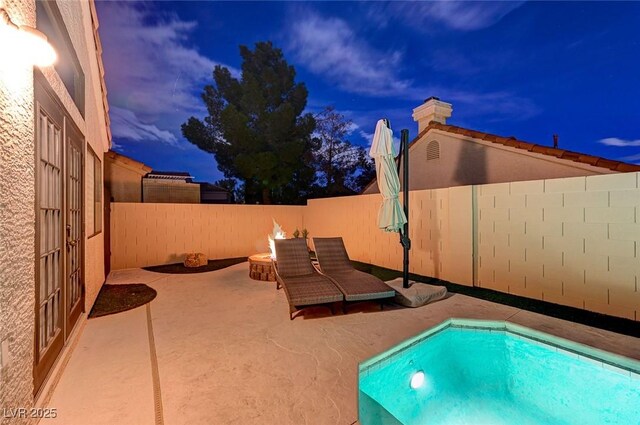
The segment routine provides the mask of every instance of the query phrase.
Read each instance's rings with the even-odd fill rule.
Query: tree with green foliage
[[[302,203],[315,177],[312,162],[313,141],[311,135],[315,127],[315,120],[311,114],[302,114],[306,106],[308,92],[304,84],[295,82],[296,70],[286,62],[280,49],[274,47],[271,42],[258,42],[253,50],[240,45],[240,54],[243,60],[241,78],[234,78],[228,68],[217,65],[213,72],[214,84],[205,86],[202,98],[207,108],[208,115],[202,120],[192,117],[182,125],[182,132],[186,139],[201,149],[214,155],[220,169],[227,178],[236,178],[243,183],[246,203]]]
[[[375,175],[375,166],[364,147],[352,145],[347,139],[353,128],[353,122],[335,110],[333,106],[329,106],[315,116],[316,124],[315,134],[317,148],[314,153],[314,164],[316,168],[317,178],[316,196],[338,196],[359,193],[367,183],[371,181]]]
[[[235,179],[231,178],[227,178],[225,179],[221,179],[214,182],[214,185],[218,186],[228,191],[230,195],[229,198],[229,203],[236,204],[244,204],[244,189],[242,185],[238,185],[238,183]]]

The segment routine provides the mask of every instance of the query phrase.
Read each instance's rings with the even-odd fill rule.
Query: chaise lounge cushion
[[[342,238],[338,237],[332,238],[313,238],[314,245],[319,264],[323,274],[329,276],[344,294],[346,301],[360,301],[390,298],[395,296],[395,291],[378,278],[370,274],[356,270],[351,263],[345,248]]]
[[[359,301],[370,300],[394,297],[396,292],[375,276],[356,270],[344,271],[346,272],[332,273],[330,276],[335,283],[345,295],[345,301]]]
[[[355,271],[355,269],[352,265],[342,239],[343,238],[337,237],[331,238],[313,238],[314,245],[317,257],[323,273],[329,275],[342,273],[351,271]]]
[[[308,249],[305,240],[301,238],[289,239],[275,240],[275,245],[277,257],[277,264],[278,274],[282,277],[286,277],[305,276],[313,274],[315,271],[309,257]]]
[[[299,306],[328,303],[342,301],[343,297],[342,293],[336,287],[332,281],[326,277],[316,273],[306,276],[292,277],[286,278],[284,288],[292,305]]]
[[[344,297],[342,293],[331,279],[319,273],[313,266],[310,259],[305,239],[275,240],[275,247],[277,258],[275,270],[278,283],[284,288],[290,308],[291,314],[296,309],[301,307],[342,301]]]

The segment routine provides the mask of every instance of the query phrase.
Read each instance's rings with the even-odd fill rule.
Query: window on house
[[[56,71],[82,116],[84,117],[85,109],[84,101],[85,91],[85,77],[71,40],[56,2],[52,1],[36,1],[36,27],[45,34],[59,56],[54,66]]]
[[[427,160],[432,160],[439,159],[440,157],[440,149],[439,142],[435,141],[432,141],[428,143],[427,148]]]
[[[100,160],[90,147],[88,147],[89,154],[87,160],[87,184],[88,186],[86,206],[87,210],[87,232],[90,237],[99,233],[102,231],[102,168]]]

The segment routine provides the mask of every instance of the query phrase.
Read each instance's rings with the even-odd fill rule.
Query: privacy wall
[[[216,259],[246,256],[269,251],[267,237],[272,232],[273,226],[272,218],[276,219],[290,237],[296,228],[302,229],[303,206],[222,205],[122,203],[112,203],[111,208],[111,265],[113,270],[120,269],[182,262],[186,253],[199,252],[206,254],[210,259]]]
[[[640,191],[638,183],[638,173],[621,174],[486,185],[477,187],[477,244],[478,248],[477,279],[478,286],[640,321],[640,293],[637,288],[640,275]]]
[[[640,321],[640,293],[637,288],[640,274],[640,190],[638,173],[531,181],[415,191],[410,192],[410,236],[412,241],[410,272],[465,285],[472,285]],[[307,228],[311,237],[342,236],[351,259],[398,270],[402,269],[402,251],[397,234],[383,232],[376,227],[380,194],[311,200],[306,207],[286,206],[148,204],[112,204],[112,269],[137,267],[181,261],[185,252],[200,251],[212,258],[246,256],[267,250],[266,236],[272,229],[271,217],[276,218],[290,237],[296,228]]]
[[[422,275],[434,277],[466,285],[472,285],[472,187],[467,186],[454,188],[414,191],[410,192],[410,236],[412,243],[410,254],[410,272]],[[373,264],[392,269],[401,269],[403,253],[398,234],[384,232],[378,229],[376,224],[381,198],[379,194],[350,197],[310,200],[304,212],[304,224],[312,236],[324,237],[342,236],[351,259]]]

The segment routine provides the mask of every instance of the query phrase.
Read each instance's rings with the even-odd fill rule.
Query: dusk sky
[[[200,181],[214,181],[222,177],[212,156],[201,151],[183,138],[179,126],[191,116],[204,117],[205,111],[200,95],[203,86],[212,82],[211,71],[219,63],[238,75],[241,64],[238,46],[269,40],[283,50],[286,60],[296,68],[298,81],[306,83],[309,93],[307,111],[317,112],[329,104],[354,121],[351,142],[367,147],[378,119],[388,117],[397,135],[401,128],[408,128],[412,139],[418,130],[410,114],[426,98],[433,95],[453,104],[452,124],[551,146],[553,133],[557,133],[562,148],[640,164],[640,2],[548,2],[481,2],[465,3],[443,2],[258,2],[97,2],[111,118],[114,149],[159,170],[188,171]]]

